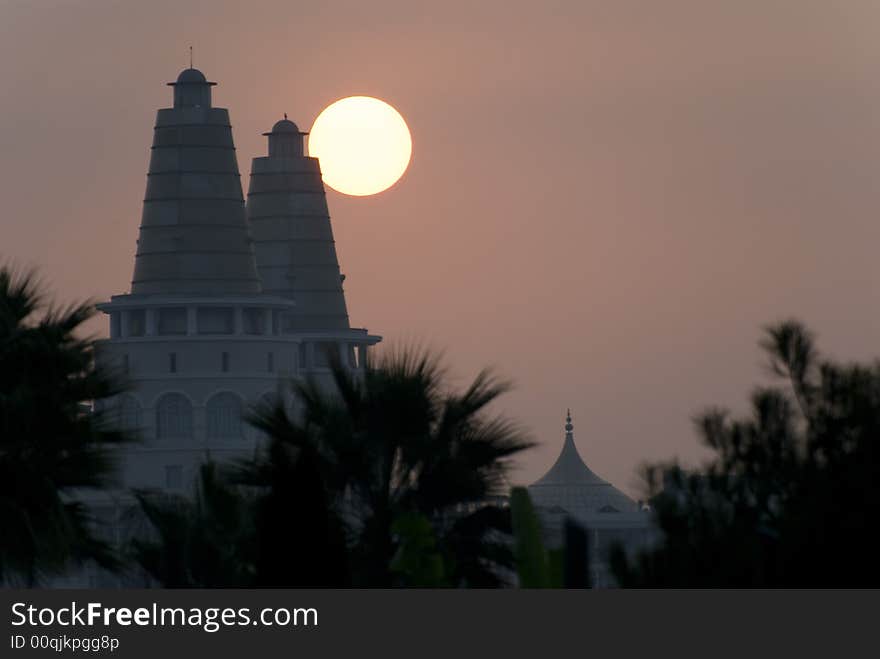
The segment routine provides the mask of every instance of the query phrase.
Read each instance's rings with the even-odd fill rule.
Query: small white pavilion
[[[541,519],[548,544],[559,545],[562,541],[562,531],[565,518],[571,518],[588,532],[591,581],[595,587],[612,587],[614,583],[607,562],[609,550],[614,543],[621,543],[628,552],[634,552],[648,545],[653,535],[651,517],[647,507],[635,501],[596,474],[584,463],[575,444],[570,409],[566,417],[564,443],[558,458],[545,475],[527,488]]]

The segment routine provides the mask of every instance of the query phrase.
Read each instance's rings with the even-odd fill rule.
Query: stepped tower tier
[[[191,68],[183,71],[173,83],[174,97],[173,107],[158,110],[155,127],[131,290],[132,294],[243,295],[260,293],[260,287],[246,215],[228,110],[211,106],[211,88],[217,83],[209,82],[200,71]]]
[[[340,271],[321,172],[318,160],[304,155],[303,132],[285,116],[268,133],[268,156],[253,158],[247,201],[247,217],[252,228],[257,266],[265,293],[285,298],[296,298],[297,308],[284,316],[282,329],[284,333],[323,330],[341,330],[350,328]]]

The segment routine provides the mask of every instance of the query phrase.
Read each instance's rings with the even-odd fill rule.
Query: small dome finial
[[[565,429],[567,431],[565,432],[570,434],[573,430],[573,426],[572,422],[570,409],[567,409]]]
[[[202,72],[194,68],[188,68],[181,71],[175,82],[166,83],[174,88],[174,107],[198,107],[211,108],[211,93],[210,88],[218,83],[208,81]]]
[[[269,138],[269,157],[275,157],[299,158],[304,156],[303,137],[308,133],[301,132],[295,123],[288,118],[288,114],[284,111],[283,119],[276,122],[273,126],[271,131],[263,134]]]

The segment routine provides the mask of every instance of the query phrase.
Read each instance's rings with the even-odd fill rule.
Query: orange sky
[[[194,45],[196,65],[215,81],[214,104],[229,108],[244,182],[253,156],[265,153],[263,133],[286,111],[305,130],[324,106],[345,95],[364,94],[386,99],[407,118],[415,142],[411,167],[397,187],[372,198],[349,198],[327,191],[352,321],[392,340],[420,340],[445,349],[460,383],[489,363],[519,384],[499,407],[524,422],[544,444],[526,458],[516,478],[528,481],[545,471],[560,447],[565,407],[572,407],[577,443],[591,468],[633,494],[638,492],[637,464],[662,457],[700,458],[689,418],[708,403],[743,409],[748,386],[763,376],[756,344],[761,324],[795,314],[816,329],[826,352],[843,359],[874,357],[880,324],[877,296],[880,184],[880,3],[787,1],[443,2],[140,2],[0,0],[0,192],[0,257],[38,266],[61,299],[106,298],[129,288],[155,110],[170,105],[169,81],[187,64],[187,47]]]

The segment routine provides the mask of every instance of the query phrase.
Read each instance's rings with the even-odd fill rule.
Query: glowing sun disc
[[[412,140],[406,122],[397,110],[380,99],[366,96],[354,96],[341,99],[326,107],[319,115],[311,128],[308,144],[309,156],[319,158],[324,182],[336,191],[353,196],[364,196],[380,193],[395,184],[407,169],[412,154]]]

